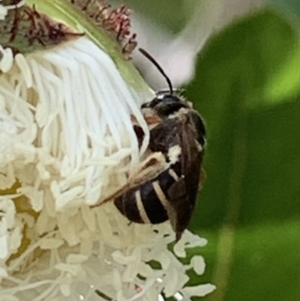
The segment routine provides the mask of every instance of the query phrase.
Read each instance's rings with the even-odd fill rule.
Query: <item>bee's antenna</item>
[[[139,48],[139,51],[152,62],[164,77],[166,80],[168,84],[170,90],[170,94],[173,94],[173,89],[171,81],[162,68],[149,53],[145,50],[141,48]]]

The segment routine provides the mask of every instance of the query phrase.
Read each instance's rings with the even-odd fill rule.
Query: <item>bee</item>
[[[180,239],[182,234],[187,227],[195,207],[198,189],[204,178],[204,174],[201,167],[204,153],[205,141],[205,127],[203,119],[190,103],[173,90],[171,81],[155,60],[144,49],[139,49],[157,68],[165,78],[170,90],[157,92],[156,96],[153,100],[142,105],[141,110],[149,125],[150,133],[149,149],[152,153],[141,165],[133,176],[129,179],[128,183],[113,195],[104,200],[102,204],[112,199],[120,212],[132,222],[158,224],[169,220],[172,227],[176,234],[176,241]],[[141,129],[137,128],[138,138],[142,137]]]

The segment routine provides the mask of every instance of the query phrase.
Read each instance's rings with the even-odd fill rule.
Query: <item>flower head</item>
[[[156,300],[161,293],[168,297],[178,294],[178,301],[183,296],[204,295],[215,288],[209,284],[183,289],[189,279],[185,272],[192,267],[199,276],[205,270],[202,256],[194,256],[189,264],[183,265],[176,257],[184,257],[186,248],[204,245],[207,241],[187,231],[171,252],[170,245],[176,239],[169,223],[158,225],[144,225],[130,224],[111,203],[95,208],[91,207],[124,185],[146,153],[149,139],[149,128],[140,110],[141,104],[150,100],[154,94],[142,81],[131,84],[128,76],[106,51],[97,46],[89,37],[78,34],[50,48],[40,49],[25,54],[3,43],[0,47],[0,235],[0,274],[1,300],[33,300]],[[143,143],[139,145],[133,126],[133,119],[145,132]]]

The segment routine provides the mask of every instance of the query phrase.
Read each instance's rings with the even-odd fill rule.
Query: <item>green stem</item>
[[[244,102],[243,101],[239,103],[239,107],[237,113],[237,124],[233,149],[233,164],[230,176],[229,201],[227,213],[222,227],[219,233],[219,239],[217,253],[217,261],[213,282],[217,287],[217,291],[208,298],[209,301],[222,301],[226,300],[226,296],[229,284],[234,255],[235,234],[238,223],[241,205],[242,203],[242,189],[243,181],[246,170],[248,156],[247,141],[247,114]],[[243,86],[239,81],[235,86],[237,95],[239,95],[237,87],[239,85],[239,91],[241,91]]]

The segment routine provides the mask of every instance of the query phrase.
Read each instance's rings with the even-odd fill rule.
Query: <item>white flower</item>
[[[9,48],[0,47],[0,176],[0,301],[123,300],[157,300],[162,292],[168,297],[175,295],[178,300],[190,300],[190,296],[207,294],[215,288],[211,285],[202,285],[192,288],[183,288],[187,282],[186,270],[193,268],[198,275],[203,273],[205,264],[201,256],[194,257],[188,265],[183,265],[174,254],[184,258],[186,248],[205,245],[207,241],[186,231],[171,253],[169,246],[176,239],[169,223],[155,226],[130,224],[111,203],[92,209],[91,205],[106,197],[126,183],[128,176],[134,171],[147,148],[149,130],[140,110],[141,104],[153,99],[153,91],[147,88],[135,88],[125,81],[110,56],[85,37],[81,37],[50,49],[25,55],[19,54],[14,56]],[[140,149],[132,124],[133,118],[141,126],[146,134],[143,144]]]

